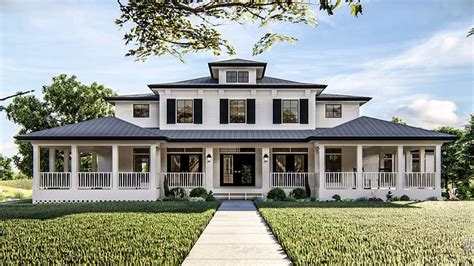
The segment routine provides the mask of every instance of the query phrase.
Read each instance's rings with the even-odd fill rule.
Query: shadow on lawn
[[[420,202],[377,202],[373,201],[359,202],[336,202],[332,201],[326,202],[291,202],[281,201],[279,202],[257,202],[256,204],[257,208],[422,208],[418,206],[413,205]]]
[[[91,213],[145,213],[149,214],[158,213],[199,213],[207,211],[211,209],[215,209],[219,206],[219,202],[160,202],[111,202],[89,203],[73,203],[39,204],[24,203],[0,204],[0,220],[23,219],[35,219],[42,220],[56,218],[72,214]]]

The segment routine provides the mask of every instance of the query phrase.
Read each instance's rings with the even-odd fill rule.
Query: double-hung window
[[[229,119],[230,123],[245,123],[246,121],[246,100],[229,100]]]
[[[249,71],[226,71],[226,83],[249,83]]]
[[[341,118],[342,116],[342,105],[340,104],[327,104],[325,105],[326,109],[326,118]]]
[[[178,99],[177,102],[177,110],[176,108],[177,116],[177,123],[193,123],[193,100],[184,100]]]
[[[149,104],[133,104],[133,117],[136,118],[148,118],[149,116]]]
[[[285,123],[298,123],[299,121],[299,116],[298,112],[299,108],[299,100],[282,100],[282,122]]]

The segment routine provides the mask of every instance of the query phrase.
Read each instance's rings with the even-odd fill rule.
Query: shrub
[[[341,199],[340,195],[336,194],[332,196],[332,200],[333,199],[336,201],[341,201]]]
[[[189,195],[191,197],[200,197],[206,199],[208,195],[208,194],[205,188],[199,187],[192,189]]]
[[[284,200],[286,197],[286,195],[282,188],[274,188],[270,190],[267,195],[267,198],[274,200]]]
[[[472,195],[469,187],[464,185],[463,186],[459,186],[456,190],[456,194],[457,193],[459,199],[464,200],[469,200],[471,199],[473,195]]]
[[[368,200],[368,198],[364,197],[360,197],[356,199],[355,202],[367,202]]]
[[[180,200],[185,198],[186,194],[185,190],[183,188],[179,187],[175,187],[169,191],[170,197],[170,199],[175,200]]]
[[[310,187],[308,178],[306,178],[305,183],[305,191],[308,199],[309,198],[311,197],[311,189]]]
[[[20,189],[16,191],[14,197],[17,199],[23,199],[25,197],[24,194],[23,190]]]
[[[209,191],[209,193],[206,198],[206,201],[212,202],[210,201],[216,201],[215,197],[214,196],[212,191]]]
[[[391,200],[392,202],[396,201],[400,201],[400,198],[397,196],[392,196]]]
[[[386,197],[387,201],[391,201],[393,196],[393,195],[392,191],[388,191],[388,194],[387,192]]]
[[[410,200],[409,196],[405,195],[403,195],[400,197],[400,201],[410,201]]]
[[[199,197],[190,197],[188,200],[191,202],[205,202],[206,200],[205,198]]]
[[[307,192],[302,188],[295,188],[294,190],[293,188],[292,194],[295,199],[306,199],[307,197]]]
[[[374,201],[383,202],[383,199],[375,197],[372,197],[367,200],[369,201]]]
[[[169,197],[170,195],[170,190],[168,184],[168,178],[166,175],[164,178],[164,191],[165,197]]]
[[[0,191],[0,201],[4,201],[6,197],[4,193]]]

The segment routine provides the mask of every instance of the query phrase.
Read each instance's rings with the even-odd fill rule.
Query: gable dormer
[[[258,80],[263,79],[266,67],[266,63],[256,61],[240,59],[231,59],[227,60],[219,61],[208,63],[210,73],[212,78],[216,80],[218,84],[256,84]]]

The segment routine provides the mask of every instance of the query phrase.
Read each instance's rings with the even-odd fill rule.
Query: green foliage
[[[368,198],[364,197],[360,197],[356,199],[355,198],[355,202],[367,202],[368,200]]]
[[[191,202],[205,202],[206,200],[205,198],[199,197],[190,197],[187,199]]]
[[[391,123],[392,122],[398,124],[404,125],[408,125],[407,124],[405,121],[398,117],[392,117]]]
[[[372,197],[367,200],[370,201],[375,202],[373,201],[378,202],[383,202],[383,199],[375,197]]]
[[[197,188],[195,188],[190,191],[189,197],[200,197],[204,199],[206,199],[208,195],[208,194],[205,188],[199,187]]]
[[[113,110],[111,105],[105,102],[104,98],[109,96],[116,95],[114,91],[96,83],[85,85],[78,81],[75,76],[69,76],[64,74],[60,74],[52,79],[52,84],[43,86],[42,91],[42,101],[34,96],[26,96],[16,97],[11,104],[6,107],[7,118],[21,127],[17,135],[21,135],[37,131],[84,121],[102,117],[113,114]],[[32,174],[32,145],[27,142],[22,142],[16,141],[18,148],[18,154],[13,157],[13,161],[20,171],[31,178]],[[41,150],[41,169],[44,170],[48,168],[48,152],[45,150]],[[57,161],[62,160],[62,156],[57,155]]]
[[[292,194],[295,199],[306,199],[307,197],[306,191],[302,188],[295,188],[294,190],[293,188]]]
[[[18,179],[16,180],[10,180],[0,181],[0,186],[4,186],[9,187],[18,188],[26,190],[31,190],[32,188],[32,179]]]
[[[180,187],[176,187],[171,189],[169,195],[170,199],[175,200],[180,200],[184,199],[186,195],[186,191],[182,188]]]
[[[10,180],[14,179],[15,175],[12,169],[11,163],[12,161],[12,159],[6,156],[3,156],[1,153],[0,155],[0,180]]]
[[[341,199],[340,195],[336,194],[332,196],[332,200],[333,199],[336,201],[341,201]]]
[[[272,203],[256,202],[260,212],[292,261],[296,265],[350,265],[354,264],[377,265],[473,265],[474,259],[468,249],[462,248],[472,242],[472,229],[474,225],[472,214],[474,207],[474,202],[440,202],[401,203],[379,202],[322,202],[312,203],[276,202]]]
[[[274,188],[270,190],[267,195],[267,198],[273,200],[280,200],[280,201],[285,199],[286,197],[286,195],[282,188]]]
[[[386,195],[386,197],[387,201],[391,201],[393,196],[393,195],[392,191],[388,191]]]
[[[206,202],[207,201],[211,202],[216,201],[216,200],[212,191],[209,191],[209,193],[206,198]]]
[[[35,264],[39,265],[54,264],[102,264],[113,265],[132,264],[177,265],[181,264],[213,215],[218,203],[168,202],[122,202],[120,203],[89,203],[33,205],[29,204],[0,204],[0,229],[2,237],[0,244],[0,257],[3,264]]]
[[[17,199],[21,199],[25,198],[24,192],[20,189],[16,191],[14,197]]]
[[[215,55],[219,55],[224,52],[230,55],[235,54],[235,49],[221,34],[218,29],[220,25],[231,23],[243,25],[247,23],[255,23],[262,29],[273,23],[305,24],[315,28],[317,24],[315,14],[311,8],[312,2],[296,1],[172,1],[159,0],[151,4],[145,0],[135,0],[122,4],[119,0],[121,15],[115,22],[119,27],[128,29],[123,38],[126,45],[131,44],[135,46],[127,51],[126,56],[134,56],[138,60],[145,60],[150,56],[171,55],[182,61],[185,54],[192,52],[211,52]],[[269,31],[256,43],[253,49],[253,54],[257,55],[269,49],[277,42],[296,42],[297,38]],[[337,0],[335,4],[329,0],[318,1],[320,10],[326,11],[330,16],[341,4],[343,0]],[[352,15],[357,16],[362,13],[362,7],[359,1],[351,0],[346,0]]]
[[[438,198],[436,197],[430,197],[425,200],[427,201],[438,201]]]
[[[410,200],[409,196],[405,195],[403,195],[400,197],[400,201],[410,201]]]
[[[4,201],[6,197],[6,196],[1,190],[0,192],[0,201]]]

